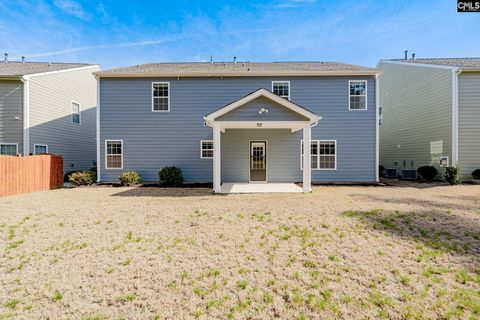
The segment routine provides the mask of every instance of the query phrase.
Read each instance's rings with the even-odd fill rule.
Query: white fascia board
[[[85,66],[73,68],[58,70],[45,72],[26,75],[25,75],[21,78],[25,79],[29,79],[33,77],[50,75],[55,74],[61,73],[68,72],[78,71],[91,68],[94,68],[98,70],[102,70],[101,69],[100,65],[88,65],[90,66]]]
[[[260,89],[226,106],[208,115],[204,118],[208,123],[213,121],[217,118],[247,103],[261,96],[265,97],[295,112],[309,119],[312,123],[317,122],[321,119],[319,116],[305,109],[298,106],[291,102],[272,93],[265,89]]]

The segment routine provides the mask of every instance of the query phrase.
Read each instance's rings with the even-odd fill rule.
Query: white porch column
[[[311,186],[311,128],[312,127],[308,126],[303,128],[304,153],[303,162],[303,189],[304,193],[308,193],[312,191]]]
[[[221,193],[221,132],[220,127],[215,127],[214,125],[213,130],[213,145],[214,149],[213,154],[213,189],[215,193]]]

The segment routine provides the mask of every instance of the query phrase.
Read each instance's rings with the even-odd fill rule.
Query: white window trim
[[[46,144],[34,144],[34,152],[35,156],[37,154],[36,152],[36,148],[37,146],[42,147],[46,147],[46,153],[48,153],[48,145]]]
[[[351,111],[367,111],[368,109],[368,81],[366,80],[349,80],[348,83],[348,110]],[[365,108],[363,109],[351,109],[351,100],[350,87],[352,82],[364,82],[365,84]],[[362,96],[364,95],[359,95]]]
[[[213,146],[212,152],[214,152],[215,146],[213,140],[200,140],[200,158],[203,159],[213,159],[213,154],[212,157],[204,157],[203,154],[203,143],[206,142],[211,142]]]
[[[170,112],[170,99],[171,95],[170,94],[170,82],[152,82],[151,85],[151,108],[152,112]],[[154,110],[154,85],[157,84],[167,84],[168,90],[168,98],[167,96],[168,105],[167,103],[168,109],[166,110]]]
[[[81,125],[82,121],[81,112],[81,104],[79,102],[72,100],[71,103],[71,122],[76,125]],[[74,103],[78,105],[79,107],[79,113],[78,111],[79,118],[79,122],[77,123],[73,121],[74,112],[73,111],[73,105]]]
[[[105,169],[114,170],[122,170],[123,168],[124,150],[124,143],[122,139],[106,139],[105,142],[104,149],[105,147]],[[108,154],[108,148],[107,146],[108,142],[112,142],[113,141],[120,141],[121,143],[121,167],[119,168],[111,168],[107,166],[108,164],[107,158]]]
[[[337,150],[337,140],[329,139],[331,140],[323,140],[315,139],[317,140],[312,139],[310,143],[316,142],[320,145],[320,142],[334,142],[335,148],[335,164],[334,168],[311,168],[312,171],[336,171],[337,169],[337,155],[338,157]],[[300,145],[300,169],[303,170],[303,160],[302,162],[303,155],[302,150],[303,140],[302,138]],[[318,166],[320,165],[320,161],[318,161]],[[320,154],[316,156],[320,157]]]
[[[5,145],[14,145],[16,148],[16,152],[15,156],[17,156],[19,154],[18,150],[19,152],[18,147],[18,143],[10,143],[0,142],[0,146]]]
[[[290,81],[286,81],[276,80],[277,81],[272,81],[272,85],[271,89],[273,93],[274,89],[274,84],[279,83],[288,83],[288,94],[289,92],[287,99],[288,100],[290,101],[291,93],[291,86]],[[284,98],[283,96],[282,98]]]

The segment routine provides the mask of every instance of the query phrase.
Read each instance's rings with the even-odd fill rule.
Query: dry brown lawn
[[[434,186],[415,185],[391,187],[326,186],[314,188],[313,194],[212,195],[209,189],[111,188],[104,187],[65,189],[0,199],[0,319],[300,319],[342,318],[347,319],[418,319],[427,318],[478,319],[480,315],[480,186]]]

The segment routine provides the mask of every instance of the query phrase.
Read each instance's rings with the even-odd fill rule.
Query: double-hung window
[[[72,118],[71,118],[73,123],[80,124],[81,120],[81,113],[80,104],[76,102],[72,102]]]
[[[170,112],[170,93],[169,82],[152,82],[152,111],[157,112]]]
[[[336,170],[336,140],[311,140],[311,170]],[[303,162],[304,152],[303,139],[301,142],[301,169],[303,169]]]
[[[349,83],[349,110],[367,110],[367,80],[350,80]]]
[[[36,144],[34,146],[34,153],[35,155],[44,154],[48,153],[48,145]]]
[[[213,158],[213,154],[214,150],[213,141],[211,140],[201,140],[201,150],[200,157],[206,159]]]
[[[290,81],[272,81],[272,92],[277,95],[288,100],[290,100]]]
[[[0,144],[0,155],[7,155],[16,156],[18,152],[18,145],[16,144]]]
[[[123,141],[121,140],[106,140],[106,169],[122,169],[123,167]]]

